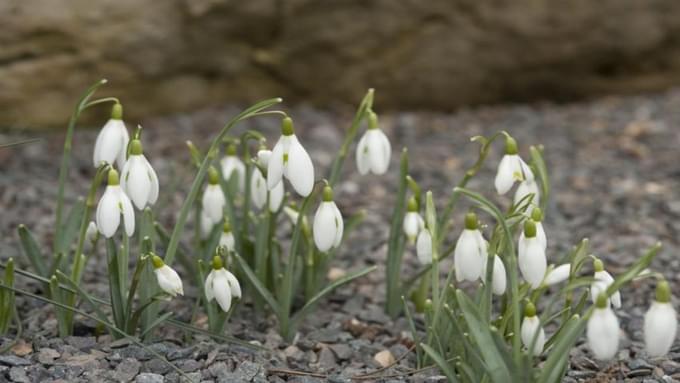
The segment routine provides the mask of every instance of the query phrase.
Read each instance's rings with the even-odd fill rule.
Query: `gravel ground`
[[[276,334],[274,318],[257,315],[249,304],[241,304],[227,328],[236,337],[267,347],[269,352],[216,343],[198,335],[190,338],[168,327],[152,348],[172,361],[193,380],[224,382],[300,382],[345,381],[380,368],[373,356],[388,349],[395,358],[407,355],[385,374],[385,381],[443,381],[435,369],[404,376],[413,370],[412,338],[405,319],[391,320],[383,314],[387,224],[393,198],[399,148],[409,146],[412,174],[425,190],[431,189],[441,201],[476,157],[477,147],[467,138],[504,129],[516,137],[526,156],[528,144],[543,143],[554,190],[545,224],[549,239],[549,259],[555,263],[562,253],[585,237],[590,238],[593,252],[604,260],[611,272],[620,272],[653,243],[661,240],[665,247],[652,266],[669,278],[676,296],[680,296],[680,261],[677,256],[680,240],[680,90],[660,94],[621,98],[607,98],[588,103],[561,105],[542,104],[492,107],[460,111],[454,114],[396,113],[381,115],[381,124],[391,139],[395,155],[389,173],[384,177],[360,177],[351,158],[345,166],[345,176],[336,191],[340,208],[346,216],[362,208],[368,210],[367,220],[349,237],[333,266],[346,271],[377,264],[379,270],[333,293],[301,327],[295,341],[287,344]],[[179,375],[143,349],[96,333],[95,323],[81,317],[74,337],[56,338],[56,322],[52,308],[20,296],[17,301],[24,329],[22,339],[10,352],[0,356],[0,381],[29,382],[126,381],[145,382],[180,381]],[[49,247],[54,223],[54,200],[63,133],[27,133],[7,132],[0,134],[0,142],[40,136],[41,142],[0,151],[0,257],[14,257],[23,263],[15,230],[22,222],[32,229],[45,249]],[[614,362],[596,362],[582,341],[572,352],[571,365],[565,381],[674,381],[680,378],[680,342],[676,344],[667,358],[648,359],[642,349],[642,319],[654,290],[650,283],[639,283],[622,290],[624,307],[617,312],[623,331],[620,352]],[[145,152],[158,172],[162,185],[156,214],[165,225],[172,224],[192,176],[184,141],[190,139],[202,147],[237,108],[143,120]],[[329,113],[306,107],[291,109],[302,144],[308,147],[317,168],[326,170],[352,116],[351,111]],[[91,155],[96,129],[76,132],[69,198],[84,194],[92,176]],[[507,206],[508,199],[495,197],[492,180],[502,149],[498,144],[478,178],[468,185]],[[92,257],[84,277],[85,288],[101,296],[107,296],[102,252]],[[240,128],[257,128],[275,140],[279,122],[264,118]],[[185,298],[174,301],[171,307],[181,319],[189,320],[192,300]],[[410,248],[404,260],[404,275],[412,275],[418,264]],[[22,281],[22,287],[37,291],[38,285]],[[284,370],[309,371],[315,375],[296,375]],[[187,285],[187,296],[196,295],[197,289]],[[457,227],[449,235],[452,241],[457,235]],[[467,206],[462,203],[457,212],[464,212]]]

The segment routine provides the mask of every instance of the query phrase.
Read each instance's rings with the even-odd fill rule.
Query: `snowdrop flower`
[[[208,184],[203,194],[202,203],[203,211],[206,215],[212,221],[213,225],[220,223],[223,217],[223,210],[226,203],[225,197],[219,183],[219,175],[217,171],[214,167],[210,167],[208,171]]]
[[[103,162],[112,165],[117,161],[119,169],[124,166],[126,158],[126,153],[129,140],[129,135],[126,127],[122,119],[123,109],[121,104],[117,103],[113,106],[110,118],[98,134],[95,144],[93,156],[93,163],[95,168],[99,167]]]
[[[424,265],[431,264],[432,262],[432,250],[433,246],[432,241],[432,237],[429,229],[425,228],[418,234],[416,245],[416,251],[417,257],[420,263]]]
[[[199,221],[201,239],[207,239],[210,235],[215,225],[210,217],[209,217],[204,209],[202,209],[200,215],[200,223]]]
[[[244,164],[237,155],[237,150],[236,145],[230,144],[227,148],[226,154],[220,161],[222,171],[222,175],[225,180],[229,181],[233,174],[236,178],[236,181],[239,191],[243,192],[245,185],[245,175],[246,169]]]
[[[268,194],[267,181],[259,168],[255,167],[254,166],[251,178],[251,199],[256,207],[261,210],[267,201],[269,201],[268,205],[269,211],[273,213],[279,210],[284,196],[284,186],[283,182],[279,182]]]
[[[540,199],[539,188],[535,179],[532,179],[521,182],[515,192],[513,204],[516,205],[526,197],[531,194],[533,194],[533,197],[531,201],[531,205],[540,205]]]
[[[326,185],[323,191],[323,199],[316,212],[314,217],[313,228],[313,235],[315,244],[320,251],[325,252],[333,248],[337,248],[342,239],[344,227],[342,216],[333,199],[332,187]]]
[[[536,314],[536,309],[533,303],[529,302],[525,307],[524,316],[521,326],[521,338],[522,342],[527,349],[531,349],[534,356],[538,356],[542,353],[545,343],[545,333],[543,328],[541,325],[540,320]],[[536,339],[534,343],[534,338]],[[533,343],[533,348],[531,347]]]
[[[591,299],[594,303],[600,294],[605,292],[610,285],[614,282],[614,278],[604,269],[604,263],[599,259],[597,259],[592,263],[595,271],[594,276],[595,281],[591,283]],[[611,304],[617,309],[621,307],[621,299],[620,292],[616,291],[611,297],[607,302],[611,300]]]
[[[456,278],[459,282],[463,280],[475,281],[480,277],[485,260],[487,257],[487,244],[478,228],[477,215],[471,212],[465,216],[465,227],[458,240],[454,252],[454,262]]]
[[[181,279],[175,270],[166,265],[160,257],[156,255],[153,255],[152,262],[159,287],[166,293],[173,297],[179,295],[183,295],[183,287]]]
[[[539,207],[532,208],[531,216],[531,220],[533,220],[536,226],[536,236],[541,244],[546,251],[547,249],[547,237],[544,228],[542,224],[543,216],[542,211]],[[524,235],[524,231],[520,232],[520,237],[519,242],[523,241]]]
[[[663,280],[658,283],[656,290],[656,298],[645,315],[644,322],[644,336],[647,353],[652,357],[662,356],[668,353],[675,339],[677,328],[677,318],[676,313],[670,302],[671,295],[669,285],[667,281]]]
[[[389,140],[382,130],[378,128],[378,124],[377,115],[371,111],[368,118],[368,129],[359,141],[356,152],[356,161],[359,173],[363,175],[370,173],[381,175],[387,171],[391,156],[391,146]]]
[[[534,175],[529,167],[521,158],[518,154],[517,142],[511,137],[506,137],[506,153],[503,157],[500,162],[495,180],[495,186],[498,194],[502,195],[508,192],[516,181],[530,181],[534,180]]]
[[[97,227],[94,221],[90,221],[87,228],[86,233],[86,238],[90,243],[94,245],[97,241],[99,237],[99,233],[97,229]]]
[[[603,293],[597,296],[596,307],[593,312],[587,323],[587,338],[589,347],[596,358],[604,360],[610,359],[615,356],[618,349],[619,339],[619,324],[618,320],[607,301],[607,296]]]
[[[135,226],[134,210],[131,202],[120,186],[118,173],[115,169],[111,168],[108,173],[108,184],[99,202],[96,212],[96,222],[99,232],[107,238],[111,238],[115,233],[120,223],[122,214],[125,231],[128,237],[132,236],[134,232]]]
[[[418,212],[418,204],[415,198],[411,197],[408,202],[407,211],[404,217],[403,228],[404,232],[408,238],[409,242],[413,243],[416,239],[419,233],[424,227],[424,221]]]
[[[283,176],[288,179],[296,192],[300,195],[304,197],[308,196],[312,191],[314,183],[314,169],[313,164],[309,155],[299,142],[294,132],[292,120],[287,116],[282,123],[282,135],[274,147],[271,156],[268,161],[267,178],[267,185],[269,190],[273,190],[282,180]]]
[[[524,235],[520,240],[518,246],[518,263],[523,278],[530,284],[533,289],[539,288],[546,274],[547,264],[545,249],[543,245],[537,236],[537,225],[533,220],[529,219],[525,222],[524,229]]]
[[[570,275],[571,264],[567,263],[568,264],[563,264],[549,270],[543,282],[545,285],[549,286],[560,283],[568,279]]]
[[[157,176],[154,170],[144,155],[141,143],[139,139],[132,139],[130,146],[130,155],[125,164],[122,170],[121,186],[137,208],[141,210],[148,205],[152,205],[156,202],[159,192],[159,184]]]
[[[494,263],[492,275],[492,290],[495,295],[503,295],[505,292],[507,283],[507,279],[506,270],[503,263],[501,259],[498,255],[494,255]],[[487,263],[488,263],[488,255],[484,260],[482,270],[480,275],[483,281],[485,280]]]
[[[234,237],[229,222],[225,222],[223,226],[223,231],[220,238],[219,242],[219,246],[224,246],[228,252],[230,251],[234,251]]]
[[[204,289],[208,303],[215,299],[220,307],[224,312],[228,312],[231,306],[232,298],[241,299],[241,290],[239,282],[233,274],[226,270],[223,266],[222,259],[218,256],[213,257],[213,267],[211,271],[208,275],[205,282]]]

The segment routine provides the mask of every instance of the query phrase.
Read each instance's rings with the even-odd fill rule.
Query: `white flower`
[[[492,290],[495,295],[503,295],[505,292],[507,283],[507,279],[506,270],[503,263],[501,259],[498,255],[494,255],[494,268],[492,274]],[[480,276],[482,280],[485,280],[487,263],[488,263],[488,256],[484,258],[482,270]]]
[[[527,349],[531,349],[534,356],[538,356],[542,353],[545,343],[545,333],[543,328],[541,325],[540,320],[536,314],[534,305],[530,302],[525,310],[525,315],[521,325],[521,338],[522,342]],[[535,343],[533,343],[534,348],[531,348],[535,336],[536,338]]]
[[[232,144],[228,146],[226,155],[220,161],[223,177],[226,181],[230,180],[233,174],[235,174],[239,191],[243,192],[245,185],[245,175],[246,169],[244,164],[237,155],[236,146]]]
[[[312,191],[314,183],[314,169],[313,164],[309,155],[299,142],[293,131],[292,120],[287,117],[283,119],[282,135],[274,147],[271,156],[268,161],[267,180],[268,189],[271,190],[285,177],[289,180],[295,191],[300,195],[304,197],[308,196]]]
[[[517,205],[521,201],[528,195],[533,194],[531,205],[540,205],[540,193],[538,185],[534,178],[532,179],[521,182],[515,192],[514,200],[513,204]]]
[[[521,158],[517,153],[518,153],[517,145],[514,139],[507,137],[506,140],[506,153],[503,157],[500,162],[495,180],[495,186],[498,194],[502,195],[508,192],[516,181],[530,181],[534,180],[534,176],[530,168]]]
[[[279,209],[284,197],[284,184],[280,182],[268,193],[267,184],[266,180],[261,171],[256,167],[254,167],[251,178],[251,200],[258,209],[262,209],[266,202],[269,196],[269,201],[268,206],[270,212],[275,212]]]
[[[433,249],[432,238],[429,229],[422,229],[418,235],[416,245],[416,251],[417,257],[421,264],[426,265],[432,263],[432,247]]]
[[[126,234],[130,237],[134,234],[135,225],[134,210],[131,202],[120,186],[118,172],[114,169],[110,169],[108,175],[108,185],[98,204],[96,212],[96,221],[98,230],[107,238],[111,238],[115,233],[120,223],[122,214]]]
[[[157,176],[154,170],[146,158],[142,153],[142,146],[140,140],[134,139],[131,143],[130,155],[125,164],[122,170],[121,186],[126,193],[138,209],[142,210],[148,205],[152,205],[156,202],[159,192],[159,184]]]
[[[221,222],[223,217],[223,210],[226,203],[224,194],[219,184],[219,176],[216,170],[211,167],[208,172],[209,178],[209,182],[203,194],[202,205],[203,210],[208,218],[212,220],[213,224],[217,224]]]
[[[86,233],[86,238],[89,242],[93,244],[97,241],[98,235],[99,233],[96,225],[94,221],[90,221],[87,228]]]
[[[644,322],[644,336],[647,353],[652,357],[662,356],[668,353],[675,339],[677,328],[677,316],[675,311],[670,302],[670,288],[666,280],[659,282],[656,292],[656,299],[651,306],[645,315]]]
[[[226,221],[223,226],[223,231],[220,237],[219,246],[223,246],[229,251],[234,251],[234,246],[235,246],[233,233],[232,233],[230,224]]]
[[[200,215],[200,229],[201,239],[207,239],[210,235],[215,225],[210,217],[209,217],[204,209],[202,209]]]
[[[122,106],[117,103],[113,107],[111,117],[104,126],[99,133],[96,140],[93,156],[93,162],[95,167],[99,167],[103,162],[112,165],[117,161],[119,169],[123,167],[125,163],[127,147],[129,140],[129,135],[126,127],[122,119]]]
[[[163,291],[173,297],[179,295],[183,295],[183,287],[181,279],[175,270],[166,265],[160,257],[153,255],[152,261],[158,284]]]
[[[589,347],[596,358],[604,360],[613,358],[618,350],[619,338],[619,323],[617,318],[607,302],[603,293],[602,295],[598,297],[597,305],[587,323],[587,338]]]
[[[269,191],[269,204],[268,202],[269,211],[273,213],[278,211],[283,201],[285,192],[284,190],[284,186],[283,182],[279,182],[274,188]]]
[[[520,238],[518,245],[518,263],[522,276],[529,283],[534,290],[540,286],[545,276],[547,267],[547,261],[544,247],[537,235],[537,226],[535,222],[530,219],[526,221],[524,229],[524,236]]]
[[[409,242],[413,243],[416,239],[420,231],[424,228],[425,224],[423,219],[418,212],[418,203],[414,197],[411,197],[408,202],[407,208],[407,212],[404,216],[403,226],[403,230],[406,235]]]
[[[543,282],[545,284],[549,286],[560,283],[568,279],[570,275],[571,264],[567,263],[568,264],[563,264],[556,267],[551,270],[549,270]]]
[[[339,210],[333,200],[333,194],[330,186],[325,186],[323,192],[323,200],[320,204],[314,216],[313,229],[313,235],[315,244],[320,251],[324,252],[337,247],[340,243],[342,239],[344,227],[343,219]]]
[[[356,152],[356,161],[359,173],[363,175],[370,173],[381,175],[387,171],[391,156],[391,146],[389,140],[382,130],[377,127],[377,117],[375,113],[370,112],[369,117],[369,125],[368,129],[359,141]]]
[[[260,149],[257,154],[258,161],[260,165],[264,168],[268,167],[269,158],[270,160],[272,152],[271,150],[264,149]]]
[[[462,232],[456,244],[454,252],[454,264],[457,281],[467,280],[474,281],[480,277],[485,260],[487,257],[487,244],[481,233],[477,228],[477,219],[475,213],[467,213],[465,220],[465,228]]]
[[[219,262],[213,260],[213,268],[206,279],[204,287],[207,300],[210,303],[214,298],[220,307],[224,312],[228,312],[231,306],[232,298],[241,299],[241,290],[239,282],[234,275],[222,267],[221,259]]]
[[[598,259],[593,262],[595,271],[594,276],[594,280],[591,284],[590,291],[591,289],[591,299],[594,303],[600,294],[605,292],[610,285],[614,282],[614,278],[604,269],[604,266],[601,260]],[[619,291],[616,291],[610,298],[612,305],[618,310],[621,306],[621,296]]]

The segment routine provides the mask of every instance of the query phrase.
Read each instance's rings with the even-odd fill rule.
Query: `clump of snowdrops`
[[[425,334],[416,340],[417,361],[420,366],[436,364],[451,382],[560,382],[568,366],[569,352],[585,331],[588,345],[595,358],[605,360],[615,357],[618,349],[620,330],[615,310],[622,308],[621,287],[634,280],[656,279],[656,293],[644,318],[644,340],[648,357],[657,357],[668,353],[674,341],[677,327],[676,313],[672,305],[669,284],[660,273],[651,271],[649,267],[661,247],[657,243],[621,274],[612,277],[603,261],[589,251],[588,239],[584,239],[567,254],[560,256],[551,251],[550,228],[543,225],[550,187],[541,147],[529,147],[530,163],[522,159],[516,140],[504,131],[489,137],[473,137],[481,146],[478,159],[466,172],[457,186],[452,191],[442,213],[438,212],[430,190],[423,196],[417,182],[409,176],[407,151],[402,154],[397,205],[393,215],[389,242],[386,311],[395,316],[404,308],[415,335],[416,326],[405,297],[410,296],[416,310],[424,313]],[[465,188],[468,181],[480,172],[494,141],[504,140],[504,154],[498,166],[494,184],[495,192],[503,197],[517,184],[515,194],[505,211],[482,194]],[[400,275],[400,264],[406,250],[414,251],[423,268],[405,282]],[[473,202],[456,230],[452,230],[451,216],[461,196]],[[440,276],[440,261],[453,255],[453,265],[442,284]]]

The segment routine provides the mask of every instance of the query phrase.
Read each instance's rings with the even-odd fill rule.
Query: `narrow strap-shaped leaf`
[[[574,345],[585,328],[586,324],[586,320],[575,315],[567,321],[562,330],[559,338],[551,350],[547,359],[541,370],[538,382],[543,383],[556,383],[562,381],[563,367],[568,361],[569,357],[569,351]]]
[[[67,253],[69,247],[74,241],[78,233],[83,215],[85,211],[85,201],[83,198],[79,198],[71,209],[63,225],[63,229],[60,231],[59,236],[55,238],[56,244],[56,253]]]
[[[408,151],[405,147],[402,152],[400,163],[400,171],[398,181],[398,189],[394,208],[391,220],[388,244],[387,265],[386,312],[393,318],[398,315],[401,309],[400,297],[403,293],[401,282],[401,266],[403,254],[403,249],[404,237],[402,230],[406,200],[406,192],[408,184],[407,180],[408,172]]]
[[[114,240],[110,238],[106,240],[106,249],[108,261],[109,287],[114,323],[121,329],[125,328],[124,312],[125,308],[123,301],[120,295],[121,291],[120,281],[118,267],[119,263],[117,259],[118,257],[116,246]]]
[[[420,345],[427,355],[434,361],[450,382],[455,383],[458,381],[454,370],[452,366],[436,351],[429,346],[423,343],[420,344]]]
[[[546,208],[550,193],[550,185],[548,173],[546,165],[542,155],[542,150],[535,146],[531,146],[530,151],[531,161],[534,169],[538,172],[538,176],[541,182],[541,192],[540,205],[543,212],[546,212]]]
[[[173,313],[171,312],[167,312],[163,314],[162,314],[153,321],[152,321],[150,325],[144,329],[144,330],[140,335],[142,338],[149,334],[151,331],[171,317]]]
[[[236,259],[240,267],[251,286],[253,286],[258,293],[262,298],[270,307],[274,313],[279,313],[280,309],[279,304],[274,297],[266,287],[259,280],[253,271],[244,259],[240,255],[233,253],[234,258]]]
[[[50,277],[47,273],[48,270],[44,260],[44,257],[39,248],[39,247],[32,234],[24,224],[18,226],[18,233],[20,238],[20,242],[25,255],[28,257],[30,263],[38,274],[44,277]]]

